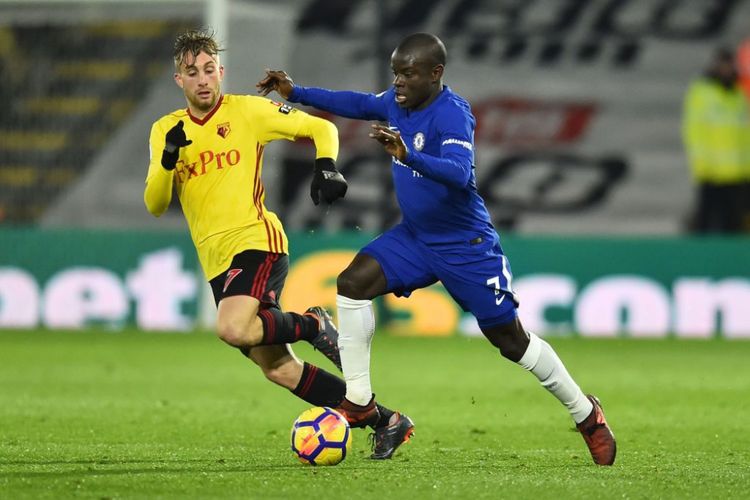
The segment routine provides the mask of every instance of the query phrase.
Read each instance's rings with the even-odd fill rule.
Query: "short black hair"
[[[428,33],[414,33],[404,38],[397,47],[396,51],[400,53],[410,54],[423,56],[427,62],[433,65],[441,65],[445,66],[447,61],[447,51],[442,41],[435,35]]]

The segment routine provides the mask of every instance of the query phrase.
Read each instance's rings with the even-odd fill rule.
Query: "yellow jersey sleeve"
[[[153,124],[150,135],[149,144],[149,150],[150,158],[144,195],[144,201],[148,211],[153,215],[158,217],[166,211],[171,201],[174,175],[173,171],[169,171],[163,168],[161,164],[161,154],[165,144],[165,136],[166,132],[161,125],[161,120]]]
[[[252,106],[253,115],[262,123],[261,131],[259,137],[263,144],[279,139],[295,140],[302,137],[312,139],[316,148],[316,158],[330,158],[336,160],[339,149],[338,132],[336,126],[330,121],[310,115],[287,104],[280,103],[264,98],[252,96],[247,96]]]

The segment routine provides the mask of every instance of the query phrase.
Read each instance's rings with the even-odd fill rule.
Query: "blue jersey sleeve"
[[[385,97],[392,90],[377,95],[369,93],[350,91],[335,91],[327,89],[311,87],[303,87],[295,85],[288,101],[311,106],[343,117],[367,120],[387,120],[387,109]]]
[[[440,157],[432,156],[409,148],[406,159],[404,163],[426,177],[449,186],[463,188],[470,182],[474,160],[473,133],[475,120],[468,110],[447,109],[441,113],[436,121],[436,130],[440,143]]]

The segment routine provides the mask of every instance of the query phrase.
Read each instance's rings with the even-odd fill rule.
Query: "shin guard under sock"
[[[259,311],[258,315],[262,322],[263,326],[263,338],[261,342],[262,345],[269,345],[293,343],[300,340],[308,340],[314,337],[319,332],[319,324],[317,318],[292,312],[283,312],[277,308],[270,308]]]

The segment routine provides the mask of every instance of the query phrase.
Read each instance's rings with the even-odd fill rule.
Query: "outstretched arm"
[[[334,124],[326,120],[313,116],[302,114],[303,119],[297,137],[308,137],[312,139],[316,148],[316,157],[313,178],[310,188],[310,196],[316,206],[322,200],[329,204],[340,198],[344,197],[348,187],[347,182],[335,166],[335,162],[338,152],[338,133]]]
[[[313,116],[296,109],[263,98],[248,96],[248,103],[256,102],[253,113],[255,119],[261,124],[258,129],[259,137],[264,144],[277,139],[284,139],[295,140],[301,137],[309,138],[313,140],[316,150],[316,157],[313,178],[311,185],[311,197],[316,206],[322,200],[329,204],[340,198],[344,198],[347,188],[347,184],[343,176],[336,170],[335,163],[339,150],[338,132],[334,124],[321,118]]]
[[[296,138],[303,137],[310,138],[314,142],[316,150],[316,159],[323,158],[330,158],[334,160],[338,157],[339,145],[338,131],[335,125],[331,122],[327,120],[300,112],[299,115],[300,120],[299,128],[296,134]]]
[[[295,84],[286,72],[279,70],[271,70],[267,69],[265,77],[255,86],[260,94],[265,96],[274,90],[288,101],[311,106],[343,117],[367,120],[387,120],[386,98],[391,94],[388,92],[377,95],[368,93],[349,91],[336,91],[312,87],[302,87]]]

